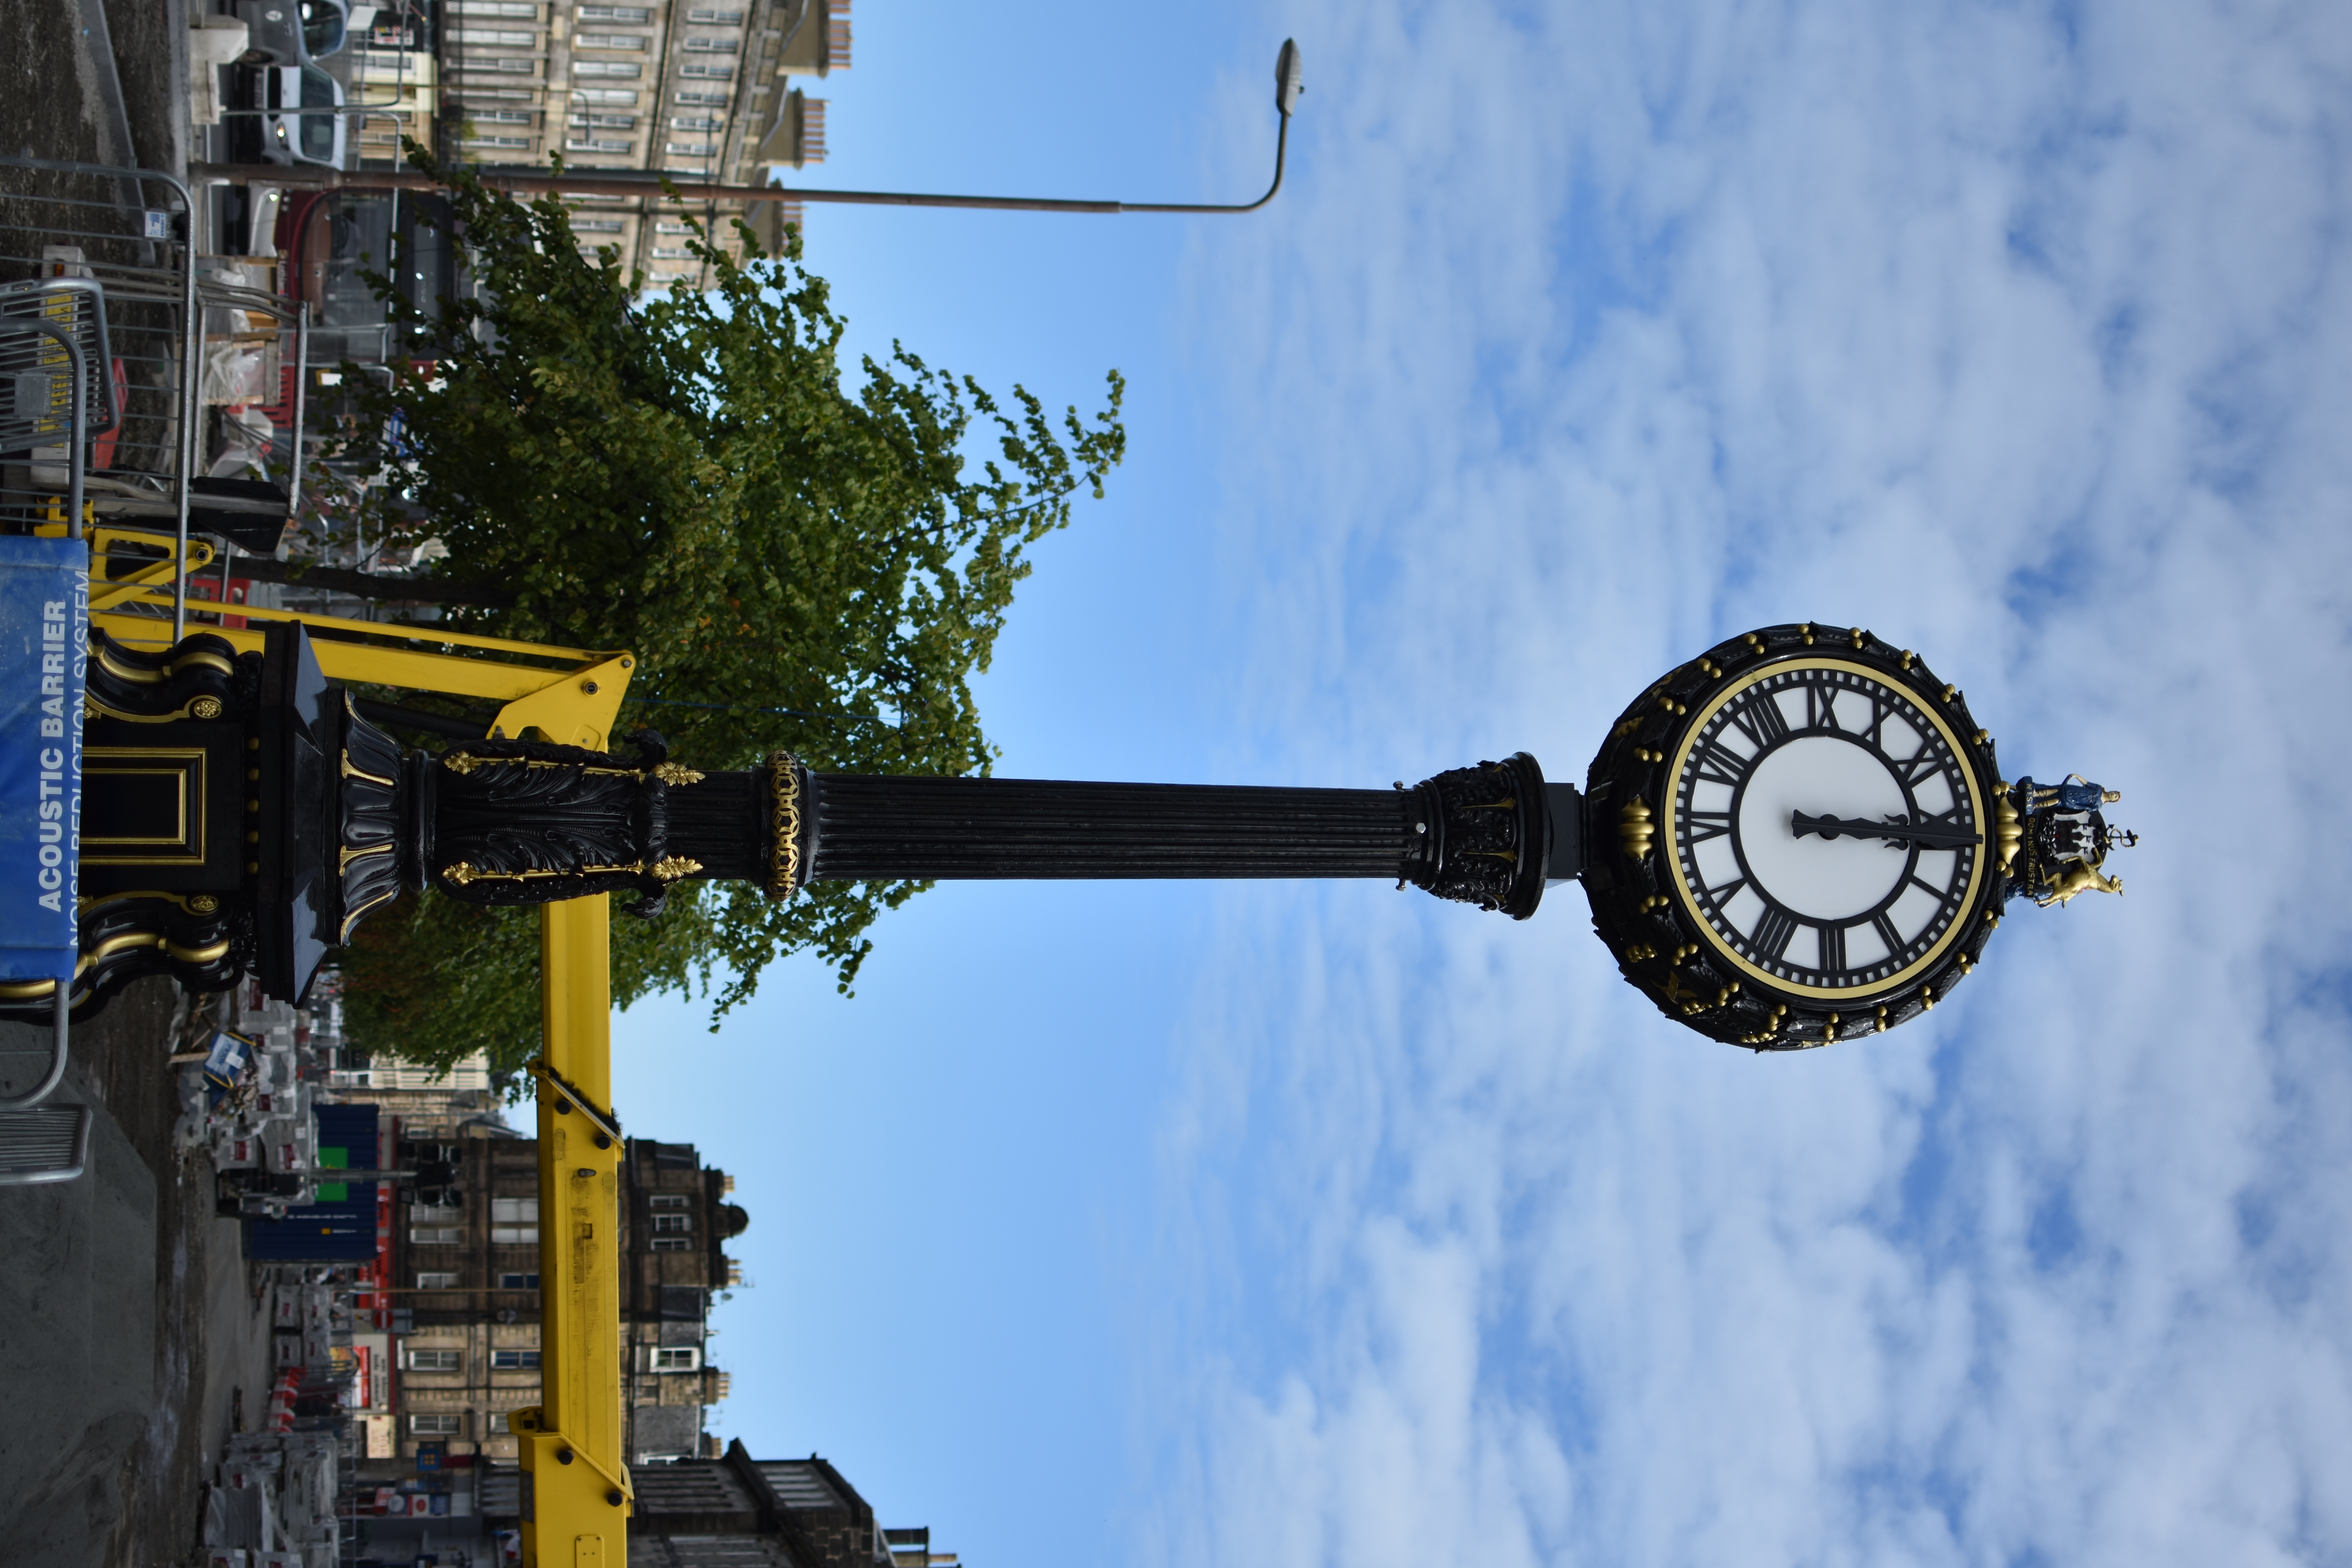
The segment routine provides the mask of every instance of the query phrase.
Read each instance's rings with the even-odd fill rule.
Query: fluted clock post
[[[1525,752],[1377,790],[861,775],[817,772],[780,752],[750,770],[698,770],[643,731],[614,753],[524,740],[470,740],[438,753],[404,750],[322,679],[299,625],[272,626],[264,653],[238,657],[219,638],[194,636],[167,655],[136,656],[100,639],[91,663],[91,768],[123,781],[93,788],[86,841],[130,845],[181,834],[174,848],[101,872],[85,908],[83,1014],[140,973],[169,972],[196,989],[220,989],[246,972],[291,999],[370,912],[411,888],[487,905],[537,904],[610,892],[651,916],[681,881],[748,880],[779,900],[825,880],[1378,878],[1526,921],[1552,884],[1581,879],[1600,932],[1629,978],[1677,1023],[1755,1048],[1797,1048],[1886,1027],[1927,1009],[1974,965],[2011,896],[2049,902],[2121,886],[2099,869],[2118,836],[2100,814],[2114,792],[1997,779],[1990,739],[1916,657],[1857,629],[1831,633],[1802,623],[1744,635],[1660,679],[1619,718],[1580,787],[1552,781]]]

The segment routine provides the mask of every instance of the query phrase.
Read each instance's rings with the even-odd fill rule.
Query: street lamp
[[[824,204],[1076,213],[1244,214],[1266,206],[1282,186],[1289,121],[1303,89],[1301,54],[1294,40],[1284,41],[1276,64],[1276,104],[1279,119],[1274,180],[1262,196],[1246,204],[1130,203],[1118,201],[951,195],[668,182],[657,174],[543,174],[493,169],[476,171],[484,185],[511,194],[637,197],[671,195],[682,201],[752,203],[782,200]],[[416,173],[357,173],[290,166],[272,174],[272,183],[305,188],[436,191],[445,183]]]

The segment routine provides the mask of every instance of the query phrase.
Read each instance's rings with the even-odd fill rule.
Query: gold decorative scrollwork
[[[702,869],[701,863],[687,857],[667,857],[648,866],[642,859],[624,864],[596,864],[564,869],[529,869],[519,871],[484,870],[463,859],[441,869],[441,879],[461,888],[478,881],[526,881],[617,874],[648,875],[666,882]],[[346,851],[347,857],[357,858],[353,852]]]
[[[394,789],[398,787],[394,780],[370,773],[352,764],[349,752],[346,748],[341,754],[340,773],[343,778],[359,778],[389,789]]]
[[[185,652],[159,668],[148,668],[124,663],[115,656],[115,650],[92,637],[91,652],[102,668],[120,679],[143,684],[161,683],[190,666],[211,668],[224,675],[235,675],[235,666],[229,659],[208,650],[195,649]]]
[[[766,893],[772,899],[788,899],[796,891],[801,880],[800,845],[801,827],[800,797],[800,773],[798,764],[789,752],[777,752],[768,758],[773,804],[773,843]]]
[[[340,928],[339,940],[346,945],[350,942],[352,933],[362,920],[374,909],[396,897],[400,889],[395,885],[381,890],[373,897],[347,914]]]
[[[142,714],[124,711],[86,694],[85,706],[89,713],[122,721],[145,724],[162,724],[188,719],[207,720],[218,718],[224,710],[218,699],[211,696],[198,696],[178,709],[160,714]]]
[[[339,873],[347,874],[354,861],[366,858],[393,853],[395,846],[385,843],[361,848],[343,847],[340,852]]]
[[[699,783],[706,776],[700,772],[667,760],[649,768],[607,767],[565,761],[520,756],[482,757],[462,750],[445,754],[440,760],[442,765],[464,777],[482,768],[495,766],[518,766],[540,770],[570,769],[584,775],[635,778],[651,777],[674,787]]]

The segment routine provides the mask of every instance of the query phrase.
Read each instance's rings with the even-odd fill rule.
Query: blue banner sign
[[[0,536],[0,980],[72,979],[77,961],[76,904],[81,796],[83,698],[89,630],[89,548],[82,540]]]
[[[282,1220],[247,1218],[244,1229],[244,1255],[248,1261],[366,1261],[378,1257],[377,1184],[371,1181],[322,1185],[320,1203],[289,1207]],[[374,1105],[318,1105],[314,1111],[320,1163],[330,1168],[363,1169],[380,1167],[379,1110]]]

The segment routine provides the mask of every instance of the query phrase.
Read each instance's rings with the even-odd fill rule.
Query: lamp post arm
[[[639,198],[667,195],[684,202],[753,203],[783,200],[816,204],[1099,214],[1245,214],[1265,207],[1281,189],[1286,157],[1287,130],[1302,88],[1300,51],[1294,40],[1285,40],[1276,65],[1276,105],[1279,120],[1274,178],[1263,196],[1245,204],[1124,203],[1116,201],[866,191],[663,181],[658,175],[620,175],[617,170],[542,174],[520,169],[479,168],[474,172],[484,185],[509,194]],[[436,190],[446,182],[420,173],[352,172],[291,165],[272,172],[272,182],[294,189]],[[233,172],[227,166],[193,165],[195,177],[219,177]]]
[[[1184,214],[1238,214],[1256,211],[1270,203],[1281,188],[1286,149],[1286,140],[1290,116],[1285,112],[1280,115],[1276,163],[1272,181],[1266,192],[1255,201],[1245,205],[1125,204],[1118,205],[1118,211]]]
[[[753,203],[782,200],[813,204],[1097,214],[1144,213],[1181,214],[1243,214],[1266,206],[1282,186],[1289,116],[1281,119],[1274,181],[1263,196],[1246,204],[1144,204],[1116,201],[851,190],[670,181],[667,185],[655,177],[618,177],[601,172],[565,173],[562,176],[484,168],[474,172],[484,185],[514,195],[555,195],[605,197],[657,198],[668,194],[684,202]],[[271,172],[275,182],[290,187],[361,190],[440,190],[447,182],[416,173],[318,170],[290,166]],[[212,166],[198,166],[199,177]]]

